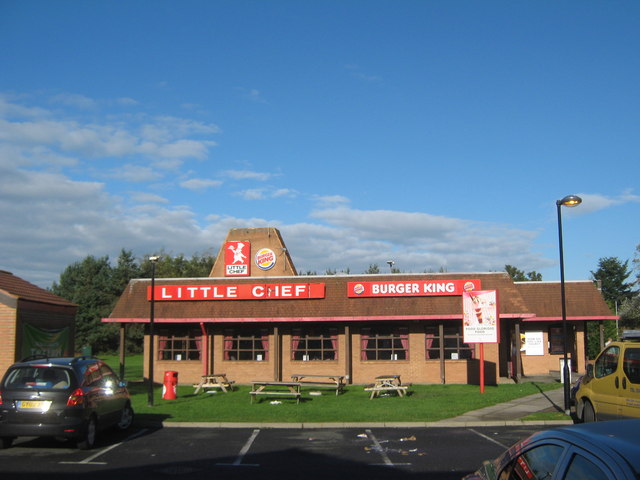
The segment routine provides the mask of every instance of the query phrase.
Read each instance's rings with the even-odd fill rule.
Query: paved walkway
[[[522,422],[522,418],[533,413],[548,411],[564,411],[564,389],[560,388],[520,398],[504,403],[468,412],[460,416],[431,423],[435,426],[507,425],[522,424],[572,424],[573,420],[535,421]]]

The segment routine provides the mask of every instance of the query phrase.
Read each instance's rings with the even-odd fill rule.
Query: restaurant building
[[[513,282],[506,272],[299,276],[279,232],[274,228],[231,229],[207,278],[156,279],[153,294],[150,279],[132,279],[105,323],[120,323],[122,330],[130,323],[150,323],[151,306],[153,302],[154,342],[154,378],[161,378],[164,371],[177,371],[180,384],[196,383],[202,375],[223,372],[238,383],[249,383],[253,380],[289,380],[292,374],[321,374],[344,375],[349,383],[364,384],[382,373],[401,374],[403,381],[415,383],[479,383],[481,354],[484,367],[484,383],[491,384],[538,375],[558,375],[563,348],[560,284],[556,282]],[[566,282],[569,357],[573,372],[585,371],[586,322],[600,322],[614,319],[594,281]],[[149,334],[145,338],[145,370],[148,374]],[[491,300],[481,310],[477,298],[487,294]],[[479,331],[489,336],[473,336]]]

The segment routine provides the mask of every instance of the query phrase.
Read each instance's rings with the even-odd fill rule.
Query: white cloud
[[[217,144],[211,138],[188,138],[203,135],[207,137],[219,133],[220,129],[215,125],[169,116],[150,117],[145,115],[127,116],[128,115],[106,117],[102,123],[83,122],[68,115],[58,114],[54,117],[52,113],[45,110],[25,107],[3,96],[0,100],[0,141],[5,147],[9,145],[29,151],[37,147],[46,149],[58,155],[76,155],[91,158],[110,158],[114,157],[139,156],[149,159],[206,159],[210,149]],[[67,94],[54,97],[56,102],[62,102],[66,105],[72,102],[90,104],[91,100],[78,95]]]
[[[64,93],[53,96],[49,101],[53,104],[61,104],[63,105],[81,109],[93,109],[97,107],[98,103],[94,100],[90,98],[83,95],[77,94],[67,93]]]
[[[63,175],[16,169],[6,165],[0,168],[0,219],[5,233],[0,238],[0,267],[46,287],[69,265],[89,255],[117,257],[120,248],[131,250],[138,256],[163,249],[169,253],[190,255],[207,251],[215,254],[230,228],[279,227],[298,270],[323,272],[328,268],[361,273],[372,263],[382,266],[391,258],[401,270],[414,272],[437,271],[443,266],[449,271],[476,271],[501,270],[507,262],[520,268],[538,270],[550,262],[533,252],[533,233],[491,224],[480,224],[468,221],[411,212],[354,210],[343,207],[314,212],[317,223],[286,224],[276,219],[246,218],[211,215],[200,226],[190,208],[171,207],[165,198],[144,192],[136,192],[133,197],[142,206],[126,210],[119,199],[106,193],[102,183],[73,181]],[[254,192],[257,198],[265,192]]]
[[[128,182],[137,183],[149,182],[159,180],[164,175],[150,167],[131,164],[127,164],[112,170],[107,176],[113,178],[124,180]]]
[[[131,194],[131,197],[134,201],[145,204],[151,203],[155,203],[168,204],[169,200],[159,195],[146,192],[135,192]]]
[[[203,179],[191,179],[181,182],[180,181],[180,186],[189,190],[198,191],[205,190],[209,188],[219,187],[223,183],[219,180]]]
[[[240,196],[246,200],[261,200],[265,198],[265,189],[261,188],[262,189],[249,189],[236,193]]]
[[[122,97],[117,99],[116,98],[116,103],[123,106],[136,106],[140,104],[137,100],[127,97]]]
[[[640,196],[636,195],[630,190],[627,190],[620,195],[613,197],[600,194],[595,194],[581,193],[577,195],[582,199],[582,203],[576,207],[563,209],[563,215],[566,213],[570,214],[581,215],[629,203],[640,203]]]
[[[317,195],[313,199],[318,203],[323,206],[332,206],[340,204],[347,204],[351,202],[347,197],[340,195],[327,195],[323,196]]]
[[[239,180],[243,180],[248,179],[252,180],[265,181],[269,180],[273,175],[269,173],[263,172],[258,172],[247,170],[227,170],[222,173],[231,178]]]
[[[201,220],[189,207],[176,206],[174,196],[161,196],[140,186],[127,196],[134,202],[132,208],[125,205],[126,193],[121,197],[108,193],[109,184],[87,181],[89,174],[144,184],[172,176],[163,187],[165,193],[177,185],[194,191],[219,187],[223,183],[199,174],[197,170],[181,171],[188,160],[208,158],[214,142],[210,136],[219,132],[218,126],[170,116],[153,117],[143,114],[106,117],[98,123],[22,105],[17,99],[0,96],[0,223],[3,227],[0,243],[0,267],[42,286],[49,286],[67,266],[89,255],[117,257],[121,248],[132,250],[138,256],[163,249],[170,253],[191,254],[217,250],[230,228],[248,228],[272,226],[279,228],[299,270],[351,269],[352,273],[361,273],[373,262],[383,267],[390,258],[400,270],[410,272],[437,271],[443,266],[449,271],[475,271],[500,270],[508,263],[525,270],[540,270],[553,262],[535,252],[533,232],[490,223],[484,223],[417,212],[354,209],[349,207],[349,199],[341,195],[309,196],[319,208],[306,215],[307,221],[287,224],[278,218],[241,218],[228,215],[211,215]],[[274,207],[284,204],[280,200],[299,196],[297,190],[267,185],[233,194],[248,200],[271,199]],[[616,198],[584,195],[586,205],[612,206],[620,202],[639,201],[630,191]],[[265,182],[275,174],[248,170],[224,171],[227,178]],[[109,161],[107,176],[101,164]]]
[[[276,189],[271,193],[272,198],[280,198],[287,197],[292,198],[296,197],[298,194],[297,190],[285,188],[279,188],[281,189]]]

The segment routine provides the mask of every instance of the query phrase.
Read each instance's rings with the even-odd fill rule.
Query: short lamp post
[[[563,244],[561,208],[561,206],[574,207],[582,202],[581,198],[575,195],[568,195],[561,199],[556,201],[558,222],[559,242],[560,274],[561,297],[562,309],[563,347],[563,366],[562,373],[564,392],[564,409],[566,414],[570,414],[570,371],[568,361],[568,331],[566,309],[565,284],[564,271]]]
[[[150,256],[149,260],[151,263],[151,279],[150,302],[150,308],[149,339],[149,359],[148,388],[148,406],[153,406],[154,404],[153,394],[154,374],[154,318],[155,296],[155,270],[156,264],[160,258],[159,256]]]

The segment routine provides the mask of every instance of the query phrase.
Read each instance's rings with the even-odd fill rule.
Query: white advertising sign
[[[497,290],[486,290],[484,291],[475,291],[463,292],[463,334],[465,343],[498,343],[498,315]]]
[[[523,348],[526,355],[531,356],[540,356],[544,355],[544,335],[542,331],[530,331],[524,333],[524,341]]]

